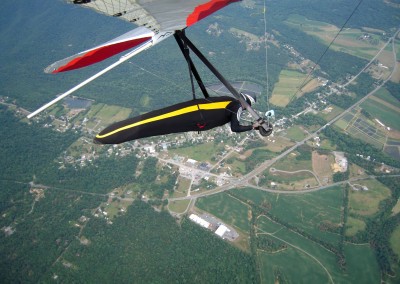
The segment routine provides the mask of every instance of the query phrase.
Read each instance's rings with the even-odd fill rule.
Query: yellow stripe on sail
[[[200,104],[183,108],[178,110],[147,119],[131,124],[122,127],[105,134],[101,135],[100,134],[96,135],[96,138],[104,138],[115,134],[119,132],[145,124],[181,115],[199,110],[205,110],[222,109],[226,108],[226,106],[232,101],[222,101],[224,102],[219,102],[204,104]]]

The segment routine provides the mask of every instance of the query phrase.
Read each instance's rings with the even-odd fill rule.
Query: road
[[[278,161],[286,156],[309,140],[317,136],[318,133],[326,127],[336,122],[352,109],[365,101],[379,90],[386,82],[390,80],[393,75],[396,71],[397,65],[397,58],[395,46],[395,38],[400,31],[400,27],[370,62],[366,66],[362,71],[344,85],[347,85],[356,79],[376,58],[387,45],[392,41],[392,47],[394,67],[387,79],[365,96],[345,110],[340,114],[324,125],[313,133],[310,134],[304,139],[272,159],[266,161],[249,173],[238,179],[233,178],[227,179],[228,183],[212,190],[195,195],[177,198],[169,198],[169,201],[175,201],[189,199],[194,199],[219,193],[236,187],[249,186],[261,190],[275,193],[292,194],[298,194],[312,192],[325,189],[333,186],[340,185],[358,180],[360,179],[353,179],[319,187],[295,191],[290,191],[276,190],[254,186],[249,183],[252,178],[259,175]],[[376,176],[370,176],[362,179],[374,178]]]

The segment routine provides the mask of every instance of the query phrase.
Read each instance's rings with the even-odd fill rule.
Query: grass
[[[347,277],[347,283],[380,283],[380,276],[379,267],[373,249],[368,245],[355,245],[346,243],[344,246],[344,251],[346,259]]]
[[[379,208],[379,203],[383,200],[389,197],[391,193],[389,189],[379,182],[374,179],[358,181],[356,183],[368,187],[368,191],[361,191],[349,190],[349,213],[351,214],[365,216],[370,216],[378,212]]]
[[[182,200],[178,201],[171,201],[168,205],[168,209],[173,212],[178,213],[184,213],[187,208],[190,202],[190,200]]]
[[[186,196],[190,185],[191,184],[191,180],[183,177],[179,177],[178,180],[178,187],[174,192],[172,196],[173,198]]]
[[[277,183],[276,189],[281,190],[300,190],[306,188],[307,184],[310,187],[314,187],[318,185],[318,183],[314,176],[310,172],[288,173],[276,171],[274,172],[270,172],[266,175],[266,179],[268,184],[273,181],[273,182]]]
[[[208,161],[210,162],[211,160],[216,154],[224,149],[224,144],[220,143],[217,145],[214,144],[214,142],[210,142],[206,143],[197,145],[192,145],[187,147],[176,149],[171,149],[170,152],[176,155],[187,157],[189,157],[192,159],[199,161]]]
[[[299,127],[301,126],[296,125],[292,127],[291,127],[287,130],[287,134],[286,137],[295,141],[300,141],[304,139],[307,136],[305,132]]]
[[[394,106],[399,107],[400,107],[400,101],[390,94],[391,93],[384,88],[380,88],[374,95],[374,96],[384,100],[385,101]]]
[[[275,164],[274,163],[274,168],[285,171],[292,171],[290,172],[301,170],[311,170],[312,172],[312,164],[311,160],[298,160],[297,161],[296,156],[292,155],[293,154],[299,155],[294,152],[293,153],[280,160]]]
[[[250,200],[256,204],[267,209],[269,213],[282,221],[299,228],[319,239],[337,246],[339,239],[339,235],[330,231],[325,230],[325,225],[330,225],[335,231],[341,219],[342,191],[341,187],[332,187],[321,191],[297,195],[273,194],[249,188],[232,191],[245,200]]]
[[[330,181],[332,180],[333,172],[331,166],[334,162],[334,158],[333,155],[321,155],[319,154],[315,151],[313,151],[312,156],[312,160],[313,170],[316,175],[320,178],[321,182],[322,182],[324,178],[328,179]]]
[[[343,130],[347,128],[348,124],[348,122],[341,118],[342,119],[340,119],[336,122],[335,123],[336,126]]]
[[[366,223],[363,221],[362,220],[350,217],[347,218],[346,226],[345,235],[351,237],[351,236],[355,236],[358,232],[365,230],[366,226]]]
[[[367,111],[373,116],[380,120],[383,124],[399,131],[400,131],[400,126],[398,122],[400,121],[400,113],[399,113],[392,109],[376,101],[369,99],[366,100],[366,101],[361,104],[361,107]]]
[[[232,225],[246,232],[248,232],[250,228],[249,217],[249,209],[247,205],[232,197],[226,193],[221,193],[223,194],[219,194],[201,198],[196,201],[196,207],[202,210],[210,213],[228,224]]]
[[[289,141],[289,140],[279,136],[276,137],[268,138],[267,137],[268,142],[267,142],[268,144],[266,148],[268,151],[279,153],[288,148],[294,145],[295,144],[291,141]]]
[[[288,70],[282,70],[279,77],[279,81],[275,85],[270,102],[275,105],[283,107],[287,105],[290,101],[293,96],[301,85],[306,77],[306,74],[301,73],[296,71]]]
[[[319,112],[318,116],[322,117],[325,121],[329,121],[336,117],[337,116],[344,111],[343,109],[339,107],[334,105],[331,105],[324,110],[320,112]]]
[[[398,225],[390,237],[390,241],[391,247],[395,253],[396,253],[399,258],[400,256],[400,225]]]

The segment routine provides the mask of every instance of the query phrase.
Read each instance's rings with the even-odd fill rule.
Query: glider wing
[[[154,37],[154,32],[144,27],[139,27],[114,39],[96,47],[79,53],[56,62],[45,68],[45,73],[57,73],[81,68],[98,62],[124,51],[146,43]]]
[[[155,32],[181,30],[192,25],[211,14],[230,4],[242,0],[67,0],[68,2],[90,8],[109,16],[117,17],[140,26],[143,26]]]

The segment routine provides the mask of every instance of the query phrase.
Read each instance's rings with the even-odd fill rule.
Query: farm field
[[[361,180],[356,183],[362,186],[366,186],[369,190],[349,190],[349,210],[350,216],[370,216],[378,212],[379,207],[379,203],[383,200],[387,199],[391,194],[390,190],[378,181],[374,179],[367,180]]]
[[[291,172],[301,170],[308,170],[312,171],[312,161],[310,160],[299,160],[295,158],[300,154],[296,152],[292,152],[291,154],[280,160],[276,163],[274,164],[274,168],[278,169],[279,170],[287,171]]]
[[[307,193],[299,195],[289,195],[268,193],[249,188],[237,190],[231,190],[234,194],[239,196],[244,200],[249,200],[262,207],[267,208],[269,213],[280,220],[280,222],[296,227],[320,240],[336,246],[339,241],[339,234],[337,233],[341,219],[342,191],[342,187],[332,187],[325,190],[312,193]]]
[[[296,71],[288,70],[282,70],[279,77],[279,81],[276,84],[273,90],[271,100],[270,98],[270,103],[274,104],[274,105],[283,107],[287,105],[290,101],[306,78],[306,74],[301,73]]]
[[[85,116],[87,120],[86,127],[95,131],[100,131],[107,126],[111,124],[128,118],[131,112],[131,109],[122,107],[102,104],[94,104],[89,110]]]
[[[224,144],[220,143],[217,145],[214,144],[214,142],[209,142],[202,144],[189,146],[184,148],[174,149],[169,150],[169,152],[173,155],[171,156],[176,155],[182,156],[193,159],[199,161],[206,161],[211,162],[211,160],[216,154],[224,149]]]
[[[327,184],[332,181],[333,173],[331,165],[335,162],[334,157],[333,155],[329,154],[320,154],[316,151],[312,151],[312,167],[314,172],[319,178],[322,184],[326,185]]]
[[[248,205],[232,197],[226,193],[219,194],[201,198],[198,199],[196,203],[196,207],[203,211],[208,212],[213,215],[225,222],[246,232],[249,232],[250,227],[249,218],[249,209]]]
[[[319,111],[318,116],[322,117],[325,121],[329,121],[336,117],[337,116],[344,111],[343,109],[339,107],[334,105],[331,105],[329,106],[320,112]]]
[[[287,132],[286,137],[293,140],[298,142],[299,141],[303,140],[307,135],[306,133],[300,126],[296,125],[291,127],[287,130]]]
[[[346,259],[348,273],[344,274],[340,269],[337,263],[335,255],[312,241],[283,227],[276,224],[269,224],[274,222],[265,218],[259,218],[257,225],[257,236],[262,235],[268,235],[271,240],[285,244],[286,248],[271,254],[258,249],[258,255],[261,266],[261,275],[262,283],[273,283],[274,281],[282,283],[374,283],[380,280],[379,269],[374,254],[371,248],[367,245],[360,246],[347,244],[344,245],[344,252]]]
[[[390,127],[395,130],[400,131],[400,126],[398,122],[399,120],[400,122],[400,108],[398,108],[394,109],[394,106],[390,107],[382,103],[372,99],[370,98],[361,104],[361,107],[367,111],[374,117],[378,119],[385,125]]]
[[[265,185],[272,187],[272,182],[276,183],[272,188],[279,190],[301,190],[307,188],[314,187],[318,186],[318,182],[312,173],[306,171],[291,173],[286,172],[282,172],[278,170],[273,170],[275,171],[270,170],[269,172],[264,172],[264,180],[268,183]]]
[[[381,34],[371,30],[368,32],[358,29],[353,29],[347,28],[342,31],[335,41],[331,48],[335,50],[347,53],[364,59],[371,60],[384,44],[381,40]],[[292,15],[284,22],[288,25],[294,28],[300,29],[310,35],[314,36],[327,45],[331,42],[339,30],[339,28],[333,25],[324,22],[309,20],[301,15]],[[384,50],[382,56],[390,57],[390,51]]]

